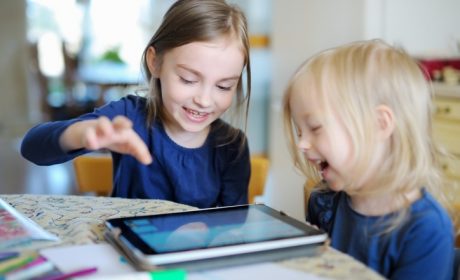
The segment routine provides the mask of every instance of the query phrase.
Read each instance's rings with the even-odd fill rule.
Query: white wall
[[[460,0],[385,0],[383,6],[383,15],[384,37],[388,42],[402,46],[411,53],[417,56],[460,56]]]
[[[294,170],[284,137],[284,128],[282,123],[281,100],[283,92],[289,79],[300,63],[313,54],[323,49],[328,48],[347,42],[364,38],[364,0],[339,1],[331,0],[318,1],[314,0],[273,0],[272,47],[272,86],[270,111],[269,153],[271,164],[271,173],[267,184],[264,202],[271,207],[281,210],[299,219],[304,220],[303,178]]]
[[[299,219],[304,220],[304,203],[302,186],[305,180],[294,170],[285,140],[281,108],[281,97],[289,79],[301,62],[318,51],[351,41],[375,38],[382,38],[390,43],[400,45],[414,55],[460,56],[460,15],[460,0],[387,0],[383,1],[363,0],[338,1],[334,0],[273,0],[272,51],[272,70],[269,135],[269,156],[271,160],[271,172],[263,199],[266,204],[283,211]]]

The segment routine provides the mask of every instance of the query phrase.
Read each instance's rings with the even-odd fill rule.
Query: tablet
[[[286,249],[303,247],[307,245],[323,243],[327,238],[327,234],[322,231],[262,204],[255,204],[195,210],[183,212],[153,215],[110,219],[106,221],[106,237],[138,266],[143,267],[168,266],[196,261],[233,256],[282,251],[286,254]]]

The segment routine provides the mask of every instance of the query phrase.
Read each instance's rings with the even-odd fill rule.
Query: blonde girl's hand
[[[95,120],[85,121],[79,122],[72,125],[65,131],[61,137],[61,146],[65,149],[69,150],[79,148],[85,148],[91,150],[96,150],[106,148],[115,152],[131,155],[144,164],[149,164],[153,161],[146,145],[139,136],[132,128],[132,122],[127,118],[123,116],[117,116],[111,122],[107,117],[103,116]]]

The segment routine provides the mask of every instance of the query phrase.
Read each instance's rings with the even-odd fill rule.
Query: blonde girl
[[[328,232],[331,239],[331,246],[354,257],[389,279],[451,279],[454,253],[453,225],[443,204],[441,175],[438,166],[438,149],[433,141],[431,120],[432,98],[430,87],[417,63],[405,52],[378,40],[352,43],[322,52],[307,60],[294,75],[284,96],[285,122],[295,163],[310,180],[323,180],[311,193],[308,203],[307,220]]]

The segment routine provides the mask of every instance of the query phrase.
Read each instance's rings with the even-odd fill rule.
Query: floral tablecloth
[[[103,235],[105,219],[127,216],[144,215],[183,211],[194,209],[193,207],[162,200],[131,199],[104,197],[76,196],[41,195],[20,194],[22,195],[0,195],[0,198],[11,204],[14,208],[37,223],[47,231],[59,237],[61,242],[31,244],[22,249],[35,249],[52,246],[58,246],[74,244],[84,244],[105,242]],[[280,262],[285,266],[328,278],[339,279],[382,279],[380,276],[352,258],[326,246],[315,256],[290,259]]]

